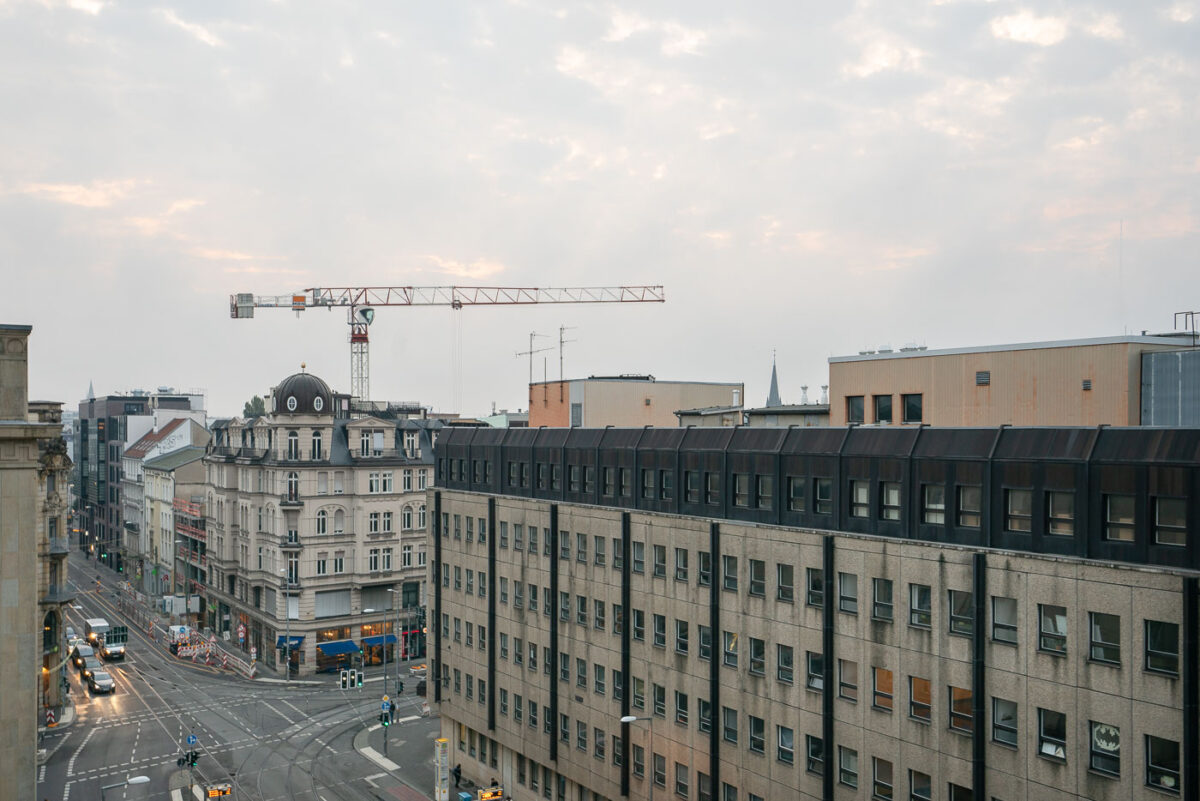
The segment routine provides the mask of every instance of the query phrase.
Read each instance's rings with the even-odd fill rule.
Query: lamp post
[[[398,694],[400,686],[401,655],[400,651],[402,643],[400,626],[401,592],[393,588],[388,588],[386,591],[392,595],[392,606],[396,613],[396,621],[394,627],[394,632],[397,651],[395,661],[397,674],[396,685]]]
[[[648,749],[649,763],[648,768],[649,790],[648,797],[649,801],[653,801],[655,779],[654,775],[655,767],[654,761],[655,757],[653,750],[653,716],[641,717],[630,715],[620,717],[620,722],[627,725],[639,721],[646,721],[648,724]]]
[[[128,777],[126,780],[107,785],[101,787],[101,801],[104,801],[105,793],[108,789],[113,789],[130,785],[142,784],[150,782],[150,777],[143,775]]]

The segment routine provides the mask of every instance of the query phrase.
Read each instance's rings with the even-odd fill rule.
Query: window
[[[873,395],[874,415],[874,422],[881,423],[889,424],[893,422],[892,395]]]
[[[860,395],[857,396],[847,396],[846,401],[846,418],[848,423],[864,423],[864,397]]]
[[[1057,536],[1074,536],[1074,493],[1059,491],[1050,491],[1046,493],[1047,509],[1047,534]]]
[[[992,710],[992,741],[1014,747],[1018,747],[1018,726],[1017,703],[1013,701],[996,697],[993,697]]]
[[[689,649],[689,636],[688,621],[679,619],[675,619],[675,652],[683,654],[687,654]]]
[[[949,633],[968,637],[973,634],[974,625],[973,595],[969,592],[953,590],[948,590]]]
[[[1133,495],[1115,494],[1106,494],[1104,498],[1105,508],[1105,540],[1133,542],[1135,534],[1135,499]]]
[[[316,522],[316,532],[319,536],[327,533],[328,516],[326,510],[320,510],[317,515]]]
[[[893,691],[893,674],[891,670],[879,667],[873,667],[873,699],[872,704],[873,708],[890,713],[893,711],[894,700]]]
[[[1179,674],[1179,624],[1160,621],[1145,620],[1145,667],[1147,671],[1162,673],[1174,676]]]
[[[699,731],[707,733],[712,731],[712,712],[710,702],[702,698],[698,698],[698,727]]]
[[[656,577],[665,577],[666,571],[666,548],[662,545],[653,545],[653,575]]]
[[[705,503],[709,505],[720,505],[720,497],[721,474],[717,472],[705,472]]]
[[[805,477],[788,476],[787,480],[788,510],[791,511],[802,512],[806,510],[805,497]]]
[[[891,579],[873,578],[873,608],[872,615],[874,619],[883,621],[892,622],[894,613],[893,602],[893,583]]]
[[[653,614],[653,643],[655,647],[666,647],[666,619],[665,615]]]
[[[642,482],[642,498],[647,499],[656,499],[656,494],[655,470],[642,468],[641,472]]]
[[[587,562],[587,534],[576,532],[576,559],[580,562]]]
[[[922,400],[922,394],[903,394],[901,397],[902,403],[903,423],[921,423],[923,419]]]
[[[738,575],[737,556],[722,555],[722,581],[724,590],[736,592],[738,588]]]
[[[856,750],[850,749],[843,746],[839,746],[839,783],[852,788],[857,788],[858,784],[858,755]]]
[[[1067,619],[1065,607],[1039,604],[1039,649],[1045,651],[1059,655],[1065,655],[1067,651]]]
[[[879,514],[881,519],[896,521],[900,520],[901,506],[901,488],[899,482],[882,482],[881,487],[881,506]]]
[[[705,550],[698,553],[698,586],[711,586],[712,565],[711,554]]]
[[[523,524],[513,523],[513,548],[516,550],[524,550],[524,528]]]
[[[794,599],[794,570],[791,564],[782,564],[777,564],[777,592],[776,596],[777,600],[787,603],[792,603]]]
[[[645,709],[644,686],[644,680],[637,677],[632,677],[631,696],[631,703],[634,708],[641,709]]]
[[[675,708],[675,722],[687,726],[689,718],[689,702],[688,695],[677,690],[674,692]]]
[[[689,551],[685,548],[675,548],[675,568],[674,575],[676,580],[683,581],[687,581],[689,576],[689,569],[688,565],[689,559]]]
[[[874,756],[873,761],[873,777],[872,798],[884,801],[890,801],[894,798],[893,777],[893,766],[891,762]]]
[[[927,629],[931,628],[931,590],[928,585],[918,584],[910,584],[910,626]]]
[[[910,676],[909,680],[910,690],[910,717],[926,723],[931,722],[931,685],[928,679]]]
[[[789,684],[793,683],[794,679],[794,650],[792,646],[777,644],[777,679],[782,682]]]
[[[1038,712],[1039,728],[1039,755],[1045,757],[1062,761],[1066,761],[1066,716],[1060,712],[1039,708]]]
[[[752,559],[749,562],[749,594],[753,596],[765,597],[765,561]]]
[[[710,626],[698,625],[699,637],[699,658],[703,660],[711,660],[712,652],[712,630]]]
[[[1180,498],[1155,497],[1155,519],[1154,538],[1155,544],[1179,547],[1185,547],[1187,543],[1186,530],[1186,499]]]
[[[870,486],[868,481],[864,480],[852,480],[850,483],[850,502],[849,513],[851,517],[860,518],[865,518],[869,517],[870,496]]]
[[[500,714],[503,716],[508,716],[509,702],[508,690],[504,689],[500,689],[499,694],[499,700]]]
[[[634,640],[644,640],[644,610],[636,609],[632,610],[632,636]]]
[[[1178,795],[1180,782],[1180,743],[1146,734],[1146,784],[1153,787]]]
[[[833,481],[829,478],[814,478],[814,497],[815,501],[814,508],[816,514],[831,515],[833,511]]]
[[[959,527],[972,528],[979,528],[981,523],[982,491],[980,486],[972,485],[961,485],[956,488],[957,496],[957,523]]]
[[[857,615],[858,610],[858,587],[856,574],[840,572],[839,577],[839,608],[841,612]]]
[[[992,634],[992,641],[1015,645],[1018,641],[1018,612],[1016,599],[997,596],[992,596],[992,615],[993,619]]]
[[[961,786],[952,782],[948,784],[949,796],[948,801],[974,801],[973,796],[973,789]]]
[[[945,489],[944,485],[926,484],[922,486],[922,522],[928,524],[944,525],[945,521]]]
[[[755,507],[759,509],[770,510],[773,508],[773,476],[769,475],[756,475],[755,480]]]
[[[951,729],[971,734],[973,727],[972,690],[949,686],[949,725]]]
[[[735,668],[738,666],[738,636],[735,632],[723,631],[723,665]]]
[[[624,560],[622,544],[622,539],[614,537],[612,540],[613,560],[613,566],[614,570],[619,570],[623,569]]]
[[[1006,489],[1004,493],[1005,501],[1005,531],[1027,533],[1032,531],[1032,491],[1024,489]]]
[[[595,565],[600,566],[604,566],[606,562],[606,538],[598,535],[593,537],[593,560]]]
[[[751,752],[761,754],[765,752],[765,724],[763,719],[750,714],[748,717],[748,747]]]
[[[644,543],[639,541],[632,541],[632,572],[641,574],[644,573],[645,562]]]
[[[685,483],[685,494],[684,498],[687,503],[696,504],[700,503],[700,475],[698,471],[689,470],[684,473]]]
[[[858,679],[857,663],[849,660],[838,659],[839,675],[839,684],[838,697],[857,703]]]
[[[508,525],[508,521],[499,521],[499,547],[506,550],[509,546]]]
[[[910,797],[911,801],[931,801],[932,797],[932,783],[931,778],[928,774],[909,769]]]
[[[823,658],[821,654],[810,651],[806,653],[807,671],[806,688],[819,692],[823,690],[824,685]]]
[[[1089,612],[1090,645],[1089,658],[1094,661],[1119,665],[1121,660],[1120,635],[1120,616],[1096,612]]]
[[[749,674],[761,676],[765,675],[765,641],[761,639],[751,637],[749,640]]]
[[[821,570],[817,568],[806,568],[807,592],[807,605],[821,607],[824,602],[824,587],[823,574]]]
[[[607,497],[614,497],[615,483],[615,469],[612,467],[603,467],[601,473],[601,494]]]
[[[723,737],[724,741],[736,744],[738,740],[738,732],[737,713],[734,709],[727,707],[722,707],[723,729]]]
[[[1089,767],[1093,770],[1112,776],[1120,776],[1120,732],[1118,727],[1108,724],[1094,721],[1090,721]]]
[[[777,760],[785,764],[790,765],[794,764],[794,733],[793,728],[777,725]]]
[[[811,735],[806,735],[806,770],[817,775],[823,775],[824,752],[822,739]]]
[[[690,766],[683,763],[676,762],[674,765],[675,777],[674,786],[676,795],[686,799],[689,793],[689,786]]]
[[[749,474],[741,473],[733,474],[733,502],[735,507],[748,507],[750,503],[750,478]]]
[[[602,695],[606,693],[606,670],[604,665],[596,663],[593,667],[593,688],[595,693]]]

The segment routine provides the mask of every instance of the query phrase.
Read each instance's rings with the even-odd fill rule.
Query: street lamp
[[[397,653],[395,660],[397,673],[396,685],[398,694],[400,685],[400,663],[401,649],[403,646],[400,624],[400,613],[402,601],[402,593],[394,588],[387,588],[387,592],[393,595],[392,606],[396,613],[396,619],[394,631]]]
[[[627,725],[639,721],[647,721],[648,739],[649,763],[648,767],[649,791],[648,797],[649,801],[653,801],[655,778],[654,773],[655,769],[655,756],[653,750],[653,717],[641,717],[630,715],[620,717],[620,722]]]
[[[150,777],[143,775],[128,777],[126,780],[107,785],[101,787],[101,801],[104,801],[105,793],[108,789],[113,789],[130,785],[144,784],[150,782]]]

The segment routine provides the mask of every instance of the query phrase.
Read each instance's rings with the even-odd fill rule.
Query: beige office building
[[[830,425],[839,426],[851,423],[886,425],[923,423],[937,426],[1058,425],[1062,426],[1137,425],[1141,422],[1142,353],[1190,347],[1190,335],[1142,335],[933,350],[906,347],[898,351],[885,350],[829,358]]]
[[[544,431],[502,435],[451,430],[439,442],[434,492],[432,660],[443,733],[466,776],[500,779],[513,797],[579,801],[645,797],[728,801],[894,799],[941,801],[1059,801],[1197,798],[1198,529],[1195,510],[1200,432],[1138,429],[752,429],[660,432],[575,431],[563,442]],[[560,484],[537,484],[542,462],[562,464]]]
[[[744,399],[744,384],[737,382],[663,381],[649,375],[623,375],[619,376],[592,376],[586,379],[530,383],[528,427],[553,427],[655,426],[666,427],[678,425],[676,410],[719,406],[740,408]]]

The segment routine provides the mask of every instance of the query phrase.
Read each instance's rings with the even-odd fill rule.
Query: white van
[[[85,636],[90,645],[95,648],[102,644],[104,635],[111,629],[108,623],[104,618],[85,619]]]

